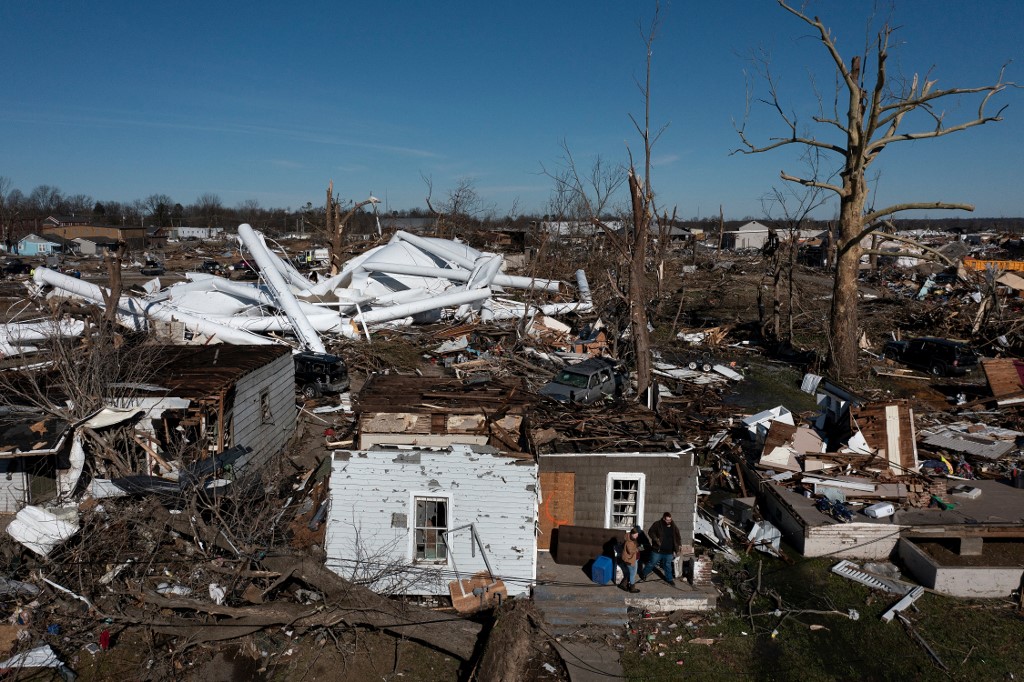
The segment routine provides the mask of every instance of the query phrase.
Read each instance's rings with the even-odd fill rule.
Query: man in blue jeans
[[[654,568],[661,567],[666,582],[671,586],[675,586],[673,567],[674,557],[680,552],[682,545],[681,536],[678,529],[673,523],[671,513],[666,511],[659,520],[653,523],[648,534],[652,549],[650,560],[641,571],[640,579],[644,581]]]

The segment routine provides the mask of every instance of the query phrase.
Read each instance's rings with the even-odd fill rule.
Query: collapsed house
[[[1019,565],[1024,546],[1024,481],[1000,480],[985,470],[1012,450],[1021,432],[969,423],[919,425],[907,401],[870,402],[830,383],[813,381],[808,374],[804,387],[818,390],[819,415],[805,415],[803,426],[782,406],[745,419],[749,438],[743,446],[748,455],[737,460],[748,487],[757,491],[762,517],[779,528],[791,545],[803,555],[879,559],[899,557],[921,584],[949,595],[975,597],[1004,596],[1018,587],[1024,571]],[[975,474],[987,474],[987,480],[977,480]]]
[[[69,501],[86,486],[97,497],[178,486],[189,473],[210,468],[201,462],[235,449],[229,465],[235,476],[259,471],[272,456],[282,451],[295,429],[294,366],[289,349],[279,346],[219,346],[201,347],[155,346],[146,349],[146,365],[133,368],[135,381],[110,384],[104,408],[74,423],[27,408],[7,408],[0,417],[0,462],[7,474],[0,483],[2,511],[12,514],[26,505]]]
[[[148,440],[149,470],[165,474],[167,467],[159,461],[190,445],[202,448],[197,458],[220,453],[239,445],[249,451],[232,465],[236,472],[257,471],[284,448],[295,430],[294,363],[289,349],[279,346],[218,346],[201,347],[158,346],[148,355],[152,363],[148,380],[134,385],[119,387],[119,396],[109,401],[112,407],[141,414],[135,428],[141,439]]]
[[[4,408],[0,413],[0,513],[13,514],[26,505],[48,501],[56,495],[57,469],[67,469],[71,466],[66,457],[72,428],[66,420],[31,409]]]

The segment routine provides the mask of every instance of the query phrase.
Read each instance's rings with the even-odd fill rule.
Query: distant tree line
[[[48,216],[75,216],[99,226],[127,226],[168,227],[187,226],[232,228],[245,221],[264,233],[275,235],[298,231],[315,235],[324,229],[325,207],[309,202],[295,209],[262,207],[256,199],[249,199],[228,207],[216,193],[204,193],[193,202],[184,204],[165,194],[153,194],[133,201],[99,200],[84,194],[65,194],[57,186],[39,185],[27,193],[13,186],[9,178],[0,175],[0,227],[5,238],[18,238],[39,229]],[[442,201],[428,207],[388,211],[386,216],[369,209],[361,209],[351,219],[347,229],[360,233],[372,233],[379,218],[383,223],[389,218],[432,218],[456,228],[449,231],[454,235],[479,230],[507,228],[529,230],[545,220],[558,220],[557,216],[544,214],[522,214],[500,215],[492,208],[477,209],[479,202],[475,197],[471,207],[453,201]],[[921,229],[966,233],[986,230],[1004,233],[1024,234],[1024,218],[941,217],[898,220],[895,225],[902,229]],[[720,223],[717,217],[674,220],[673,226],[701,230],[709,234],[717,234]],[[754,219],[772,226],[773,221],[763,218],[749,218],[725,221],[725,230],[731,230]],[[808,220],[804,228],[828,230],[833,221]],[[454,196],[463,198],[467,191],[460,186],[460,193],[449,192]]]

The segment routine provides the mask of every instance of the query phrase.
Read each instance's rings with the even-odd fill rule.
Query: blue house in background
[[[26,256],[34,256],[47,255],[61,252],[61,245],[56,242],[32,233],[17,242],[17,253]]]

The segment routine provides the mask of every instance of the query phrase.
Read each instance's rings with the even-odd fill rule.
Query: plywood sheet
[[[539,515],[539,535],[537,539],[537,549],[550,549],[552,530],[562,525],[574,525],[575,507],[575,472],[544,472],[539,475],[542,500],[540,506]]]

